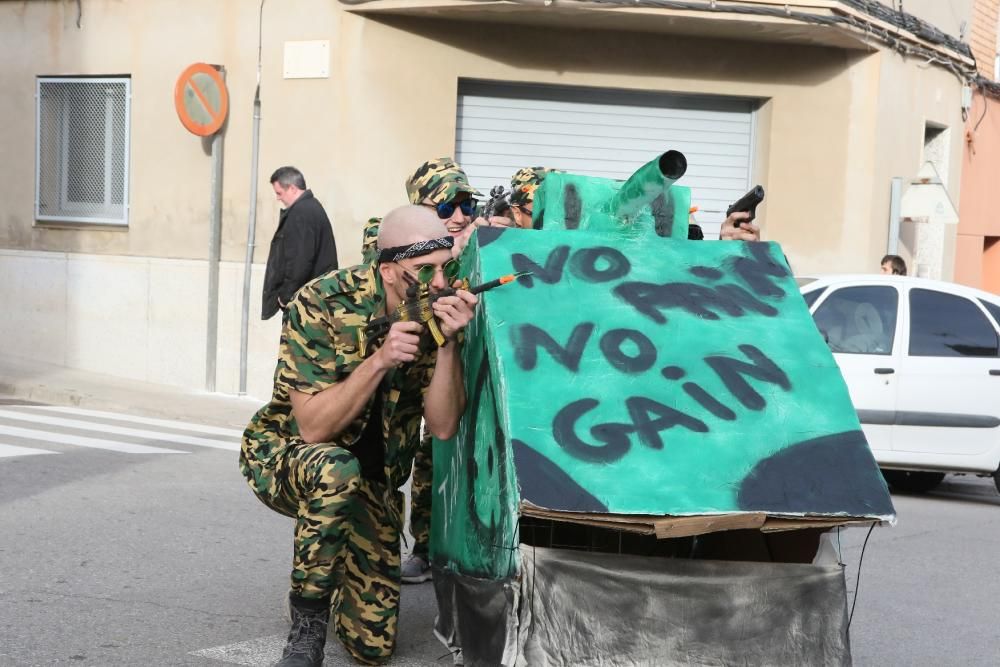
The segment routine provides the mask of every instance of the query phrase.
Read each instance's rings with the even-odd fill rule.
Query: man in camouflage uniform
[[[422,205],[432,208],[444,222],[449,233],[453,235],[466,235],[472,232],[472,218],[477,202],[475,198],[483,196],[471,186],[465,173],[451,157],[442,157],[423,163],[405,182],[407,196],[411,204]],[[376,240],[381,219],[373,216],[363,226],[362,251],[363,261],[368,262],[375,256]],[[458,247],[452,252],[456,257],[462,248]]]
[[[533,201],[535,192],[546,175],[553,170],[545,167],[525,167],[516,172],[511,180],[511,188],[510,203],[516,227],[526,229],[532,229]]]
[[[431,264],[433,292],[447,286],[442,267],[450,259],[453,242],[440,219],[425,207],[406,206],[388,213],[378,233],[379,261],[328,273],[305,285],[290,303],[281,339],[272,400],[253,417],[243,436],[239,466],[255,494],[269,508],[296,519],[290,596],[292,627],[279,666],[321,666],[328,622],[332,613],[338,637],[353,658],[370,665],[387,661],[394,651],[400,587],[399,534],[401,529],[402,497],[398,490],[409,475],[422,416],[430,432],[443,439],[453,436],[466,403],[457,335],[471,321],[477,298],[463,290],[435,301],[432,307],[448,343],[438,349],[419,322],[394,322],[380,347],[362,356],[356,333],[372,319],[392,311],[401,302],[418,269]]]
[[[442,157],[424,162],[407,180],[405,186],[409,202],[432,208],[444,221],[449,232],[460,236],[453,252],[457,256],[474,227],[472,216],[475,209],[475,197],[482,196],[469,182],[466,174],[451,157]],[[412,553],[402,566],[401,580],[405,583],[423,583],[431,578],[429,555],[433,465],[432,460],[432,439],[430,433],[424,433],[414,459],[411,486],[410,531],[414,538]],[[377,254],[375,244],[380,222],[380,218],[370,218],[363,228],[362,253],[365,262],[372,261]],[[520,184],[525,188],[521,194],[525,206],[529,205],[535,189],[548,169],[535,167],[535,171],[521,170],[526,176]],[[530,209],[527,214],[527,226],[530,227]],[[463,211],[462,202],[470,202]],[[480,218],[476,224],[488,224]]]
[[[406,191],[410,203],[430,207],[443,220],[450,234],[455,235],[456,243],[454,252],[456,256],[461,252],[474,229],[473,220],[476,211],[477,197],[483,197],[469,182],[465,173],[455,161],[449,156],[426,161],[406,180]]]
[[[362,263],[368,264],[372,264],[376,263],[378,254],[377,241],[378,232],[381,221],[381,217],[373,217],[368,219],[363,227],[362,234]]]
[[[471,186],[465,173],[451,157],[443,157],[425,162],[407,179],[405,186],[409,202],[431,208],[445,224],[449,232],[459,237],[454,250],[457,256],[473,228],[472,219],[475,209],[475,198],[482,195]],[[414,538],[412,553],[402,566],[401,580],[405,583],[420,583],[431,579],[429,551],[433,472],[432,457],[432,438],[430,432],[426,432],[421,440],[414,459],[411,484],[410,531]],[[370,220],[364,233],[365,240],[372,235],[371,228],[378,225]]]

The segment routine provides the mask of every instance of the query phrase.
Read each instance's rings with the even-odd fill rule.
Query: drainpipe
[[[259,132],[261,113],[260,88],[261,84],[262,22],[263,7],[266,0],[261,0],[259,11],[257,77],[257,82],[253,106],[252,143],[248,234],[244,273],[240,355],[239,395],[246,395],[247,377],[249,310],[252,266],[255,244],[259,143]]]
[[[891,182],[889,223],[887,249],[887,254],[899,255],[898,251],[902,184],[903,179],[900,177],[892,177]]]

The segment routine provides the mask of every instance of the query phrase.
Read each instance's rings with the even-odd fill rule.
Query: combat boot
[[[322,667],[324,659],[324,651],[330,614],[329,599],[311,600],[289,595],[289,609],[291,617],[291,627],[286,645],[282,654],[282,658],[274,667]]]

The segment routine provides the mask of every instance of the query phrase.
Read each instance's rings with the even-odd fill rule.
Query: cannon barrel
[[[610,210],[611,214],[620,219],[628,218],[652,202],[658,196],[663,193],[686,172],[687,164],[685,156],[678,151],[670,150],[638,169],[621,187],[611,201]]]

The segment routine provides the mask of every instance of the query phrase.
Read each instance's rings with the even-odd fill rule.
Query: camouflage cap
[[[535,191],[539,186],[546,175],[554,170],[543,167],[527,167],[521,169],[515,173],[511,180],[511,189],[510,204],[516,206],[522,206],[533,201]]]
[[[410,203],[419,204],[428,199],[435,204],[445,203],[453,200],[460,193],[467,193],[472,196],[483,197],[480,193],[470,185],[466,174],[452,158],[448,156],[428,161],[421,165],[406,181],[406,190]]]

